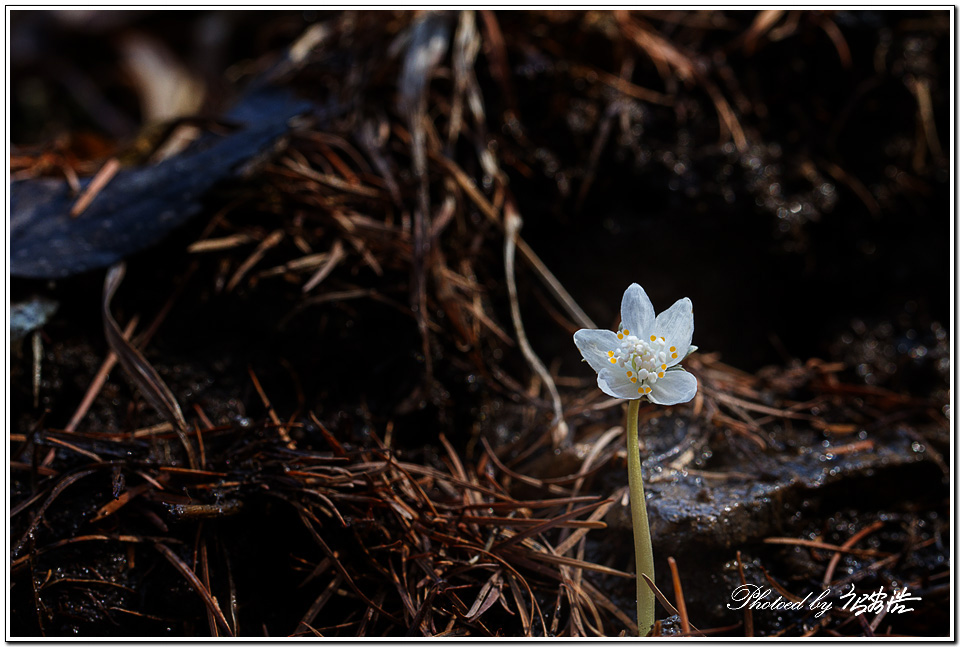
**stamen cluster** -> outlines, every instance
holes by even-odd
[[[675,346],[668,347],[665,338],[651,335],[648,340],[642,339],[631,333],[629,329],[622,329],[616,334],[620,343],[618,347],[608,352],[609,362],[622,368],[631,382],[637,385],[638,394],[650,393],[658,378],[664,378],[669,358],[677,358],[677,350]]]

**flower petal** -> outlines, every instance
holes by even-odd
[[[697,392],[697,380],[692,374],[680,369],[676,369],[667,372],[664,377],[657,380],[651,387],[651,391],[647,396],[652,403],[663,405],[672,405],[691,401]]]
[[[582,356],[593,369],[599,373],[603,369],[610,367],[608,351],[616,349],[619,344],[616,334],[610,330],[592,329],[581,329],[574,334],[574,341]]]
[[[642,396],[638,393],[638,388],[636,384],[632,383],[626,375],[626,371],[618,367],[613,368],[605,368],[599,372],[597,381],[600,389],[606,394],[612,397],[626,399],[638,399]]]
[[[644,290],[639,284],[633,283],[628,287],[623,296],[621,307],[621,327],[628,330],[633,334],[642,339],[651,333],[655,322],[653,305]]]
[[[655,334],[666,339],[668,347],[675,347],[676,357],[668,356],[667,366],[677,365],[686,355],[691,343],[694,328],[692,307],[692,303],[688,297],[679,300],[666,310],[656,317],[655,328]]]

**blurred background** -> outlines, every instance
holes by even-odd
[[[140,316],[141,345],[188,415],[207,428],[259,429],[269,415],[296,422],[286,430],[301,448],[323,445],[322,428],[361,448],[380,438],[412,460],[437,463],[443,434],[469,460],[478,460],[486,441],[534,478],[564,475],[529,460],[581,441],[591,446],[596,425],[620,424],[572,343],[572,333],[590,323],[615,329],[624,288],[641,283],[659,312],[684,295],[694,302],[697,343],[708,364],[756,376],[756,402],[786,406],[807,397],[783,372],[824,366],[860,403],[832,400],[836,423],[872,396],[914,403],[939,429],[949,410],[950,28],[949,11],[875,11],[848,11],[329,12],[315,11],[11,11],[10,18],[11,301],[29,308],[12,383],[12,426],[24,443],[36,428],[115,434],[159,421],[119,376],[110,378],[85,411],[77,410],[106,354],[118,349],[104,338],[102,308],[111,308],[122,326]],[[505,265],[504,233],[515,215],[523,221],[516,256],[516,300],[529,343],[557,387],[553,396],[518,344]],[[113,304],[102,302],[104,268],[123,258],[128,274]],[[108,622],[94,609],[72,616],[60,607],[57,631]],[[35,496],[35,473],[14,477],[14,505]],[[274,632],[291,632],[284,610],[257,617]],[[61,451],[43,465],[60,473],[77,465]],[[921,634],[937,634],[943,618],[939,614],[912,627]],[[568,437],[555,434],[555,406],[567,411]],[[18,627],[35,635],[37,623],[22,609]],[[830,444],[822,429],[795,446]],[[730,430],[712,418],[711,444]],[[172,634],[194,630],[168,621]]]
[[[858,342],[877,334],[898,348],[936,345],[928,327],[948,317],[948,14],[933,12],[773,12],[670,12],[620,16],[614,13],[507,12],[492,22],[479,15],[475,78],[485,142],[457,139],[453,145],[482,147],[498,157],[500,180],[509,185],[525,223],[524,236],[586,311],[605,325],[612,325],[623,288],[635,280],[646,287],[659,310],[686,294],[697,305],[697,342],[747,370],[797,357],[856,356]],[[219,114],[235,100],[243,79],[255,74],[310,25],[328,24],[323,13],[80,11],[11,13],[11,133],[14,179],[38,173],[93,173],[110,154],[133,156],[144,130],[183,116]],[[317,81],[303,93],[322,101],[339,91],[388,114],[398,109],[386,80],[400,62],[396,39],[409,15],[356,16],[356,33],[315,48],[298,82]],[[882,362],[857,369],[868,381],[900,380]],[[565,340],[541,351],[575,360]],[[368,21],[381,23],[377,34],[367,32]],[[435,84],[453,83],[449,69]]]

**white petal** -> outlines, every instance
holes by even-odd
[[[614,367],[610,368],[606,368],[599,372],[597,381],[600,389],[606,394],[616,398],[629,399],[638,399],[642,396],[638,393],[638,387],[630,381],[626,374],[625,370],[619,367]]]
[[[621,307],[621,323],[623,328],[629,330],[631,334],[643,339],[649,335],[654,326],[654,308],[646,293],[640,285],[633,283],[626,290],[623,297]]]
[[[667,365],[672,366],[677,364],[685,357],[691,342],[694,328],[692,307],[692,303],[688,297],[679,300],[666,310],[656,317],[655,328],[655,334],[666,339],[667,347],[676,347],[676,357],[668,357]]]
[[[647,396],[651,402],[662,405],[672,405],[691,401],[697,392],[697,379],[691,374],[681,369],[668,371],[663,378],[658,379],[651,387],[652,391]]]
[[[616,349],[619,344],[616,334],[610,330],[590,329],[581,329],[574,334],[574,341],[582,356],[593,369],[599,373],[603,369],[610,367],[608,351]]]

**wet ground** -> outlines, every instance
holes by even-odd
[[[185,14],[196,34],[219,32],[223,71],[197,74],[234,97],[313,24],[330,30],[323,46],[272,81],[327,109],[298,124],[242,178],[230,178],[198,197],[198,215],[128,260],[126,276],[109,308],[122,328],[138,317],[135,341],[175,397],[187,423],[184,442],[144,395],[146,387],[113,369],[81,419],[71,422],[110,349],[102,318],[103,268],[52,280],[13,278],[12,303],[40,295],[58,307],[11,348],[12,629],[14,635],[445,635],[620,635],[634,608],[627,508],[620,501],[626,481],[621,408],[608,403],[570,341],[577,319],[549,292],[535,263],[517,259],[517,285],[526,336],[557,382],[570,434],[569,446],[551,447],[551,397],[516,345],[503,264],[502,205],[514,204],[523,218],[522,237],[597,326],[615,327],[621,291],[633,280],[643,284],[659,311],[684,295],[694,300],[698,354],[688,362],[702,389],[691,405],[642,409],[644,462],[660,589],[676,605],[667,556],[677,561],[690,623],[719,635],[946,635],[950,587],[948,203],[948,24],[945,12],[499,13],[373,16],[369,14]],[[205,41],[125,14],[103,24],[28,14],[15,19],[13,137],[22,180],[63,176],[62,161],[96,171],[101,158],[68,160],[51,135],[92,129],[101,143],[132,142],[140,115],[135,84],[108,73],[118,38],[150,35],[190,67]],[[906,586],[921,599],[913,612],[895,615],[730,610],[730,594],[742,581],[800,597],[831,587],[865,592]],[[433,36],[450,44],[434,68],[424,71],[429,165],[418,173],[407,62]],[[549,526],[523,541],[497,543],[514,533],[586,506],[572,521],[585,524],[594,510],[576,496],[612,497],[569,557],[583,570],[542,556],[585,525]],[[51,60],[84,51],[73,81],[50,75]],[[112,105],[125,119],[91,118],[91,95]],[[469,57],[471,41],[479,47],[472,80],[453,71]],[[99,89],[56,109],[86,81]],[[303,288],[325,263],[331,267],[315,288]],[[41,168],[41,143],[58,164]],[[418,229],[425,199],[431,204],[425,230]],[[56,34],[61,52],[39,53]],[[156,168],[124,157],[126,170]],[[185,444],[203,458],[191,466]],[[230,101],[208,99],[210,113]]]

